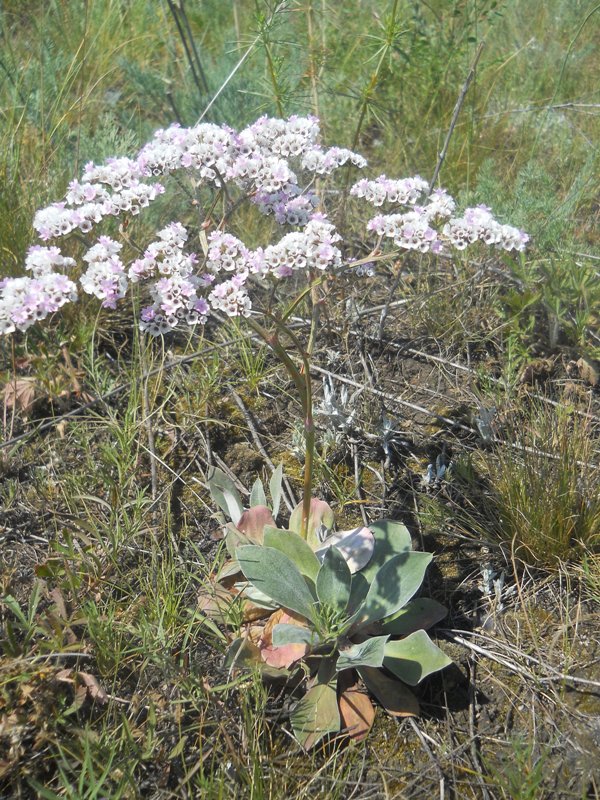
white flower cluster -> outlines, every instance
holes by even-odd
[[[89,249],[83,257],[89,266],[80,279],[81,286],[86,293],[93,295],[102,301],[102,306],[108,308],[115,309],[118,300],[123,298],[126,294],[128,283],[123,264],[119,256],[122,245],[106,236],[101,236],[96,244]]]
[[[376,232],[378,236],[383,236],[393,239],[395,245],[402,248],[424,252],[431,251],[435,253],[440,252],[441,246],[437,232],[430,224],[430,218],[416,209],[403,214],[381,215],[372,218],[367,225],[367,229]]]
[[[72,181],[63,200],[38,211],[34,219],[34,226],[43,240],[66,235],[77,229],[86,234],[106,217],[124,214],[136,215],[166,190],[162,183],[145,181],[183,169],[190,171],[197,182],[210,184],[218,188],[231,181],[252,196],[263,213],[273,213],[280,224],[305,225],[316,202],[311,194],[302,199],[297,176],[288,161],[297,158],[299,169],[324,175],[349,162],[362,168],[367,163],[361,156],[341,147],[323,151],[318,144],[319,127],[317,118],[292,116],[287,120],[262,118],[239,133],[228,127],[205,123],[189,128],[183,128],[177,124],[156,132],[152,140],[141,149],[135,158],[111,158],[103,166],[90,163],[85,166],[81,181]]]
[[[34,277],[6,278],[0,281],[0,335],[11,333],[17,329],[26,330],[34,323],[43,319],[66,304],[77,299],[77,292],[75,283],[60,272],[56,272],[54,268],[67,269],[75,265],[75,260],[62,255],[58,247],[31,246],[26,257],[25,267]]]
[[[243,243],[233,235],[219,231],[214,231],[208,238],[209,247],[208,252],[206,266],[209,271],[215,274],[221,271],[243,273],[247,271],[249,264],[250,252]]]
[[[344,165],[349,162],[359,168],[364,168],[367,164],[366,160],[361,156],[345,148],[333,147],[325,151],[318,147],[313,147],[305,152],[302,158],[301,164],[303,169],[321,175],[329,175],[336,169]]]
[[[251,308],[251,303],[245,285],[246,276],[243,274],[236,274],[232,278],[217,285],[209,295],[208,299],[213,309],[223,311],[229,316],[249,316]]]
[[[391,238],[396,246],[405,249],[438,254],[450,247],[461,250],[478,241],[507,250],[523,251],[529,239],[528,235],[514,226],[500,224],[486,205],[466,209],[462,217],[452,217],[456,205],[454,199],[443,189],[437,189],[427,195],[425,205],[416,205],[427,194],[428,183],[418,176],[401,180],[392,180],[383,175],[375,180],[362,179],[351,188],[351,194],[366,200],[376,207],[386,203],[412,206],[411,210],[404,213],[381,214],[369,219],[366,228],[381,237]],[[441,229],[437,229],[434,224],[447,220]]]
[[[188,234],[182,223],[174,222],[158,232],[158,239],[150,244],[144,253],[144,257],[133,262],[129,270],[130,277],[133,283],[152,276],[157,273],[162,276],[150,289],[154,303],[141,311],[140,329],[156,336],[166,333],[176,327],[180,321],[193,325],[206,322],[210,308],[205,298],[199,296],[198,290],[211,284],[215,276],[208,274],[200,277],[194,274],[198,259],[196,253],[185,253],[184,249],[188,238]]]
[[[63,269],[74,267],[76,263],[74,259],[62,255],[58,247],[47,247],[35,245],[29,248],[25,262],[25,269],[32,272],[34,278],[38,278],[44,275],[54,272],[54,268]]]
[[[158,232],[158,239],[148,245],[142,258],[138,258],[131,263],[128,273],[130,280],[135,283],[153,276],[157,273],[163,276],[169,276],[177,273],[186,276],[192,274],[198,260],[196,254],[184,254],[183,249],[187,241],[188,235],[184,226],[178,222],[173,222]]]
[[[318,209],[321,200],[314,191],[315,177],[329,175],[342,166],[366,167],[365,158],[345,148],[322,148],[319,142],[319,124],[317,118],[293,116],[286,120],[263,117],[239,132],[227,126],[201,123],[188,129],[176,124],[157,132],[134,158],[110,158],[103,164],[87,163],[79,180],[70,182],[64,199],[36,212],[34,225],[43,241],[76,231],[86,235],[106,217],[134,216],[164,193],[169,174],[183,170],[197,199],[200,187],[223,191],[233,207],[247,199],[263,213],[273,215],[277,223],[295,228],[276,243],[250,250],[242,241],[219,228],[208,235],[202,257],[188,250],[188,232],[181,222],[170,222],[130,263],[124,263],[123,243],[107,236],[99,236],[83,256],[86,267],[79,280],[84,291],[100,299],[104,307],[114,308],[132,283],[151,281],[149,289],[153,303],[142,310],[141,328],[156,336],[166,333],[183,321],[190,324],[204,323],[212,309],[233,316],[250,314],[250,282],[253,278],[282,279],[298,271],[313,272],[339,268],[342,263],[338,231]],[[467,209],[462,217],[454,217],[455,201],[441,188],[428,194],[426,181],[418,176],[397,181],[383,175],[374,180],[359,180],[350,193],[376,206],[387,204],[409,206],[403,213],[380,214],[369,221],[368,229],[393,240],[397,246],[422,252],[441,252],[446,246],[461,249],[477,240],[509,250],[523,250],[528,237],[516,228],[498,223],[486,207]],[[24,266],[33,276],[0,281],[0,334],[28,327],[77,297],[75,283],[64,274],[76,263],[55,247],[31,247]],[[371,275],[371,265],[358,267],[356,274]]]
[[[270,273],[280,278],[289,277],[296,270],[322,270],[339,267],[342,263],[340,250],[334,244],[341,239],[331,223],[321,214],[315,214],[311,220],[302,231],[290,233],[283,237],[277,244],[268,246],[261,254],[255,253],[256,262],[260,259],[262,267],[262,271]]]
[[[451,218],[443,228],[443,234],[451,245],[460,250],[477,241],[481,241],[489,245],[495,245],[502,249],[509,251],[513,250],[523,251],[529,239],[528,235],[514,226],[499,223],[493,216],[489,207],[482,205],[466,209],[462,218]]]
[[[302,117],[293,115],[286,120],[262,116],[236,137],[236,143],[240,150],[246,154],[257,151],[274,154],[285,159],[302,155],[306,150],[316,145],[320,131],[319,120],[314,116]]]
[[[419,176],[399,180],[389,179],[384,174],[373,180],[361,179],[351,188],[350,194],[363,199],[375,206],[381,206],[386,202],[395,204],[408,205],[414,205],[423,192],[427,190],[428,186],[427,182]]]
[[[276,222],[281,225],[286,224],[297,227],[302,227],[307,224],[319,202],[318,198],[312,191],[301,195],[299,187],[292,186],[286,190],[274,193],[258,192],[253,196],[252,200],[264,215],[273,214]]]
[[[165,190],[161,183],[147,184],[140,181],[145,174],[140,164],[135,160],[127,158],[114,158],[107,160],[106,164],[98,166],[90,162],[84,167],[82,183],[75,179],[70,183],[64,201],[58,202],[38,211],[34,218],[34,225],[41,239],[46,240],[66,235],[76,229],[84,233],[88,232],[106,216],[118,216],[124,213],[136,215]]]

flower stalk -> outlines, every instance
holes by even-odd
[[[252,317],[247,318],[248,323],[255,333],[261,337],[283,364],[295,385],[301,402],[303,418],[305,441],[305,452],[302,521],[301,536],[307,538],[312,491],[315,439],[315,430],[313,414],[312,383],[310,374],[309,355],[294,332],[280,320],[270,313],[268,316],[276,328],[276,332],[272,333],[267,330]],[[279,340],[278,335],[279,331],[290,338],[302,360],[302,368],[298,369],[286,349]]]

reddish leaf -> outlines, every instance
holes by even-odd
[[[5,385],[3,394],[5,407],[9,409],[21,410],[26,414],[33,404],[35,400],[37,384],[35,378],[28,377],[24,378],[16,378]]]
[[[286,669],[304,657],[308,651],[308,645],[304,644],[289,644],[276,647],[272,646],[261,647],[261,656],[264,662],[273,667]]]
[[[89,673],[85,672],[77,672],[70,668],[59,671],[55,676],[55,679],[60,682],[68,683],[73,685],[75,693],[74,708],[79,708],[87,698],[102,705],[108,702],[109,698],[105,691],[100,685],[95,677]]]
[[[73,673],[73,668],[65,668],[56,673],[54,677],[56,681],[68,683],[73,683],[73,678],[71,677]]]
[[[64,599],[62,593],[59,588],[54,588],[49,592],[49,596],[55,605],[56,611],[59,617],[63,620],[68,619],[68,616]]]
[[[358,741],[364,739],[370,731],[375,718],[375,710],[371,701],[368,696],[355,686],[345,690],[338,698],[342,727],[347,735]]]
[[[265,506],[261,505],[257,505],[243,512],[236,526],[239,531],[247,536],[253,542],[257,544],[262,544],[264,527],[267,525],[276,526],[271,511]]]
[[[95,677],[89,673],[85,672],[78,672],[76,675],[77,680],[81,686],[85,687],[87,696],[92,700],[102,705],[108,702],[108,696],[105,691],[100,685]]]
[[[334,515],[332,509],[326,502],[312,497],[310,505],[310,510],[306,535],[306,539],[309,545],[314,549],[320,546],[320,542],[317,533],[322,524],[327,529],[332,529],[334,522]],[[289,522],[288,529],[302,535],[302,526],[303,504],[301,501],[293,510]]]
[[[308,651],[308,644],[293,644],[278,646],[272,646],[272,635],[273,627],[278,624],[304,624],[305,620],[302,616],[289,613],[283,609],[279,609],[271,615],[264,628],[259,643],[262,660],[271,666],[279,668],[287,668],[305,656]]]

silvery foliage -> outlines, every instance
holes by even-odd
[[[338,389],[335,384],[333,375],[325,375],[322,385],[323,391],[321,402],[314,408],[314,418],[321,430],[322,442],[325,450],[338,447],[342,444],[345,437],[353,428],[358,413],[357,401],[363,389],[359,389],[350,394],[347,384],[341,384]]]
[[[497,411],[496,407],[494,406],[488,409],[480,405],[477,415],[474,420],[480,435],[484,443],[491,443],[494,439],[493,421],[496,415]]]
[[[409,447],[409,442],[401,437],[399,432],[396,428],[393,420],[383,412],[378,432],[381,445],[384,455],[384,468],[388,470],[398,457],[396,451],[398,447]]]
[[[448,469],[451,465],[451,462],[447,463],[444,454],[440,453],[436,458],[434,463],[428,464],[426,473],[423,477],[423,482],[426,487],[431,488],[438,488],[446,477]]]

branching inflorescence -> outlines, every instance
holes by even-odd
[[[213,310],[232,316],[249,316],[251,308],[249,290],[252,279],[282,280],[301,270],[310,275],[342,266],[342,254],[338,246],[342,238],[323,212],[323,199],[314,192],[315,178],[329,175],[344,165],[365,168],[365,158],[344,148],[324,149],[319,142],[319,124],[317,118],[293,116],[286,120],[263,117],[242,131],[206,123],[189,128],[174,125],[156,133],[134,158],[111,158],[104,165],[87,164],[80,180],[72,180],[64,199],[37,212],[33,223],[41,240],[48,241],[77,232],[87,243],[79,285],[85,293],[96,296],[105,308],[114,308],[132,284],[149,280],[153,304],[141,309],[140,328],[156,337],[182,324],[203,324]],[[454,216],[455,202],[443,188],[431,192],[422,177],[395,180],[382,176],[374,180],[358,180],[349,193],[375,206],[406,207],[405,211],[374,216],[366,227],[381,239],[390,238],[397,248],[437,254],[466,247],[478,241],[507,250],[523,250],[529,237],[514,227],[497,222],[487,206],[466,209],[462,216]],[[190,233],[181,222],[173,220],[158,232],[139,257],[126,264],[122,257],[123,243],[103,234],[92,242],[88,235],[108,217],[134,217],[163,194],[169,176],[178,172],[186,174],[196,194],[203,187],[222,192],[233,203],[246,199],[281,225],[294,228],[275,243],[252,249],[223,229],[225,218],[208,235],[200,254],[188,250]],[[76,261],[62,255],[57,246],[32,246],[24,263],[31,276],[0,280],[0,335],[24,330],[77,298],[77,285],[69,275]]]

